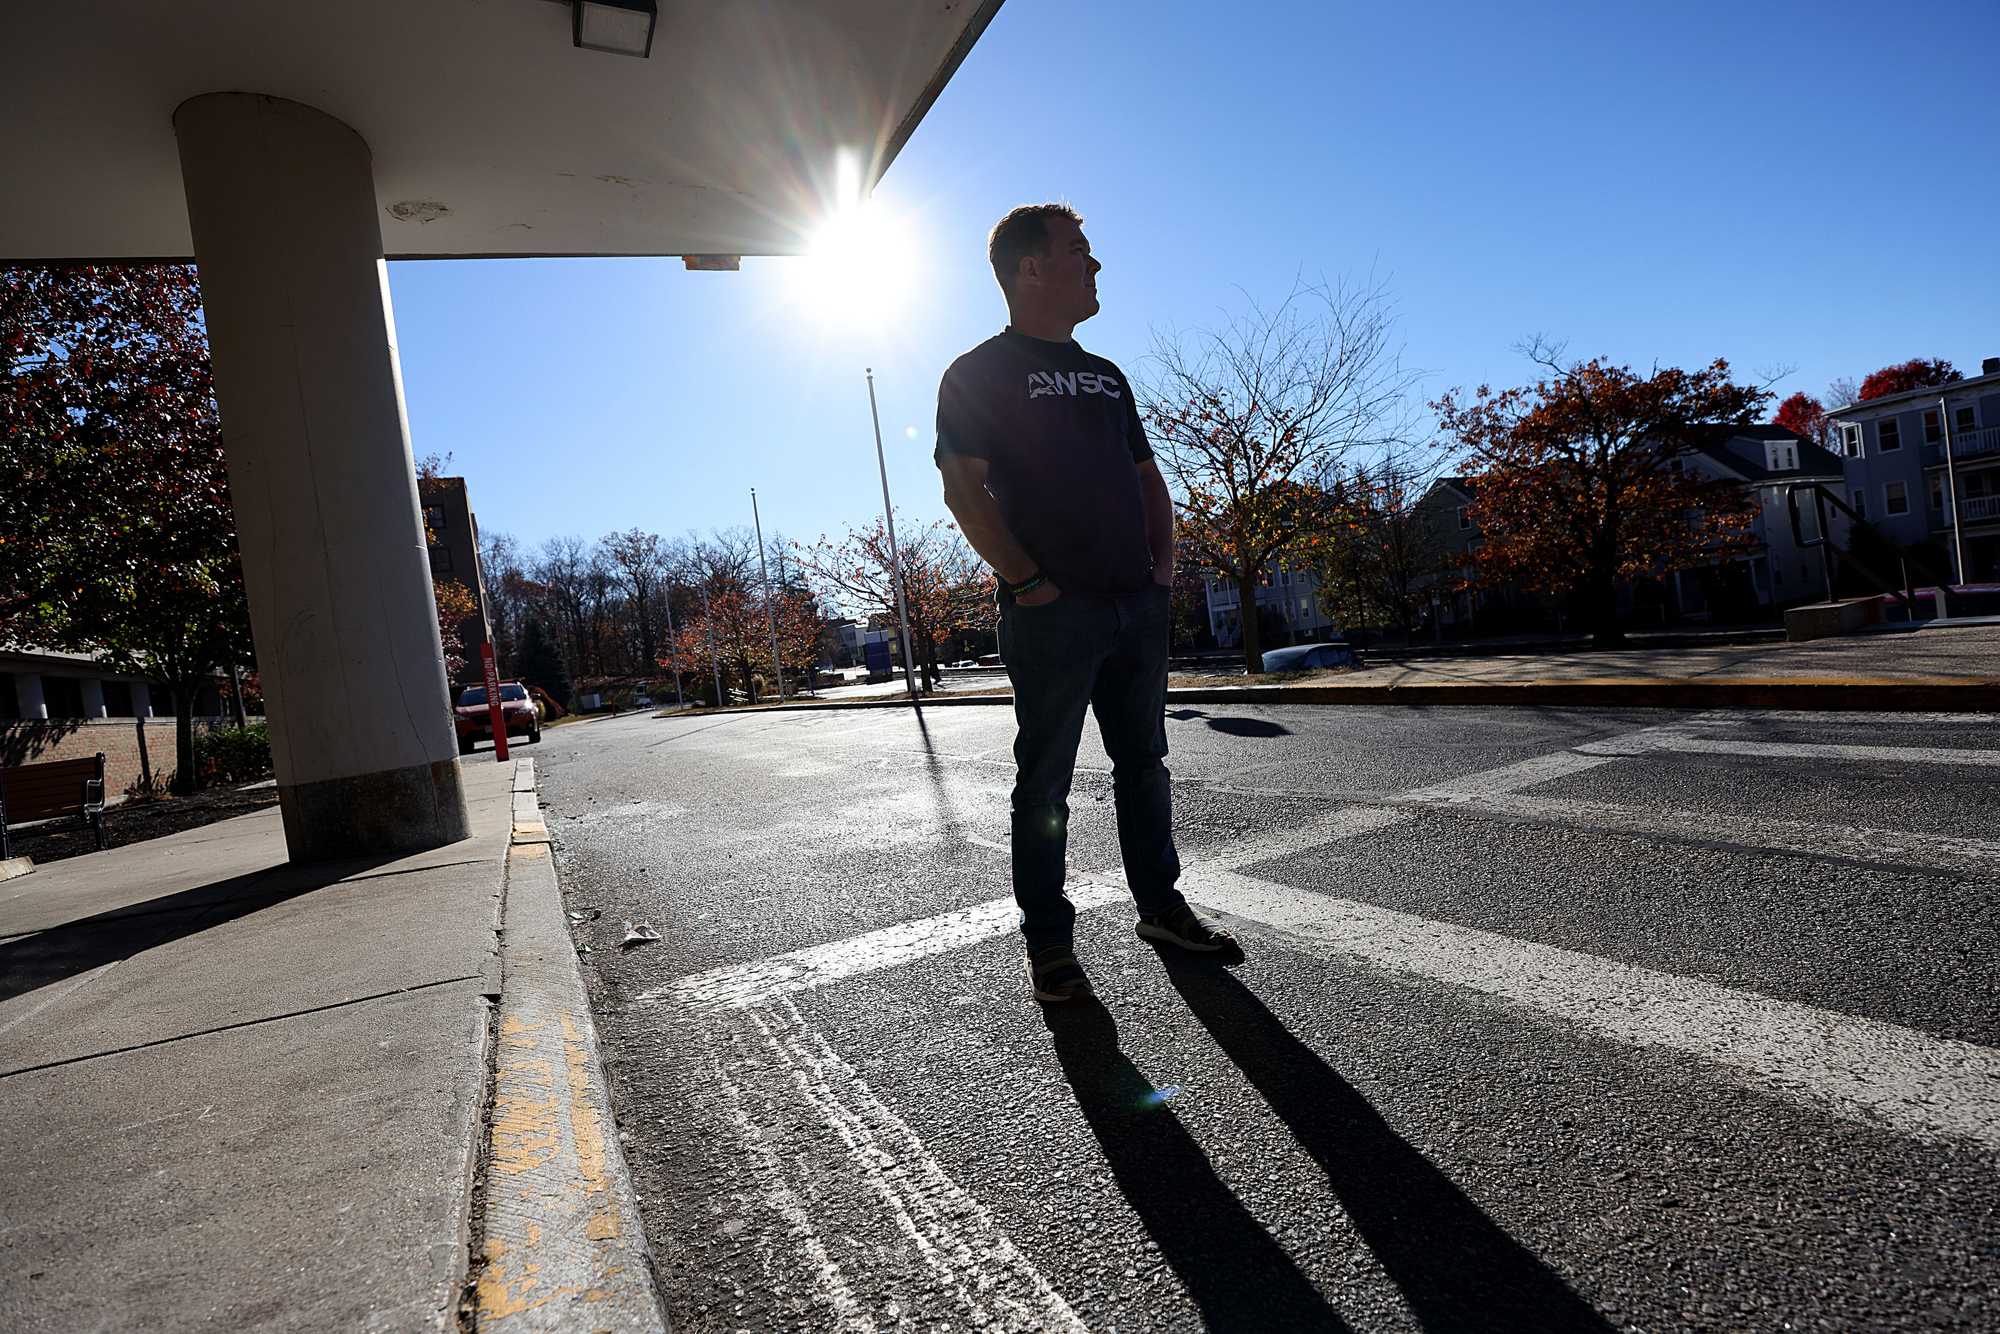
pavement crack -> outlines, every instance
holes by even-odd
[[[283,1021],[465,982],[481,980],[481,974],[477,973],[394,989],[312,1007],[217,1026],[192,1032],[46,1062],[0,1073],[0,1081],[38,1072],[139,1051],[230,1031]]]

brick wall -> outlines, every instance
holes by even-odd
[[[112,803],[150,778],[155,787],[165,788],[176,766],[175,720],[171,717],[142,719],[125,718],[0,722],[0,765],[12,766],[62,759],[87,758],[102,751],[106,758],[106,796]],[[217,724],[212,720],[196,719],[196,732]]]

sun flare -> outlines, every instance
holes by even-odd
[[[916,231],[907,218],[879,200],[861,193],[858,170],[844,159],[835,210],[814,237],[792,276],[795,299],[811,317],[828,329],[878,329],[902,316],[912,295],[918,256]]]

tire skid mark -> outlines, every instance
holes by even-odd
[[[876,1329],[876,1323],[864,1310],[820,1234],[803,1199],[789,1183],[784,1159],[771,1134],[752,1117],[733,1069],[745,1059],[724,1049],[741,1046],[746,1035],[740,1027],[708,1026],[690,1022],[687,1026],[698,1041],[711,1078],[708,1085],[719,1094],[721,1118],[735,1133],[746,1154],[764,1204],[784,1222],[792,1241],[807,1260],[815,1286],[834,1319],[825,1327],[862,1334]],[[774,1270],[767,1253],[765,1268]]]
[[[926,1149],[917,1133],[888,1107],[818,1033],[813,1031],[789,999],[771,1009],[746,1015],[787,1070],[799,1092],[847,1147],[850,1167],[867,1183],[930,1271],[950,1291],[977,1328],[1085,1331],[1082,1321],[984,1209]]]

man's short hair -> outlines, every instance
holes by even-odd
[[[1017,207],[1004,216],[993,228],[989,237],[989,256],[998,281],[1004,290],[1010,290],[1017,276],[1020,259],[1031,255],[1044,256],[1049,253],[1048,220],[1053,217],[1067,218],[1081,227],[1084,218],[1067,204],[1050,202]]]

